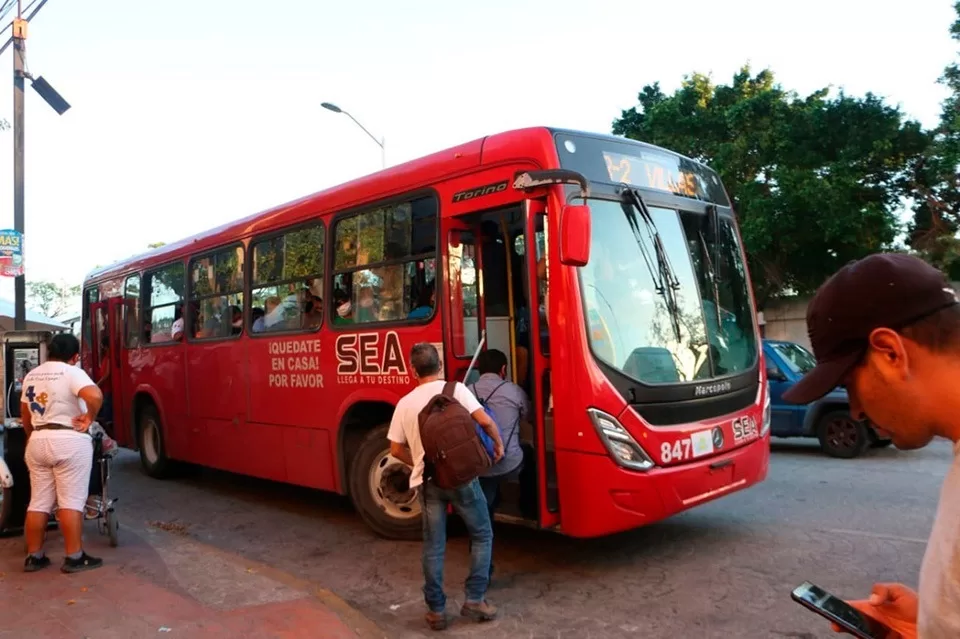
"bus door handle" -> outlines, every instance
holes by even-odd
[[[731,459],[715,462],[709,465],[710,470],[718,470],[724,468],[733,464],[733,460]]]

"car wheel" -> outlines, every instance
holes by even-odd
[[[830,456],[838,458],[849,459],[859,456],[871,442],[868,427],[862,422],[853,419],[848,411],[842,410],[827,412],[819,419],[817,431],[822,450]]]
[[[383,424],[371,430],[364,439],[350,467],[350,494],[355,507],[367,525],[380,536],[391,539],[406,540],[417,540],[422,538],[421,511],[418,488],[409,488],[410,467],[389,454],[389,443],[386,436],[389,425]]]

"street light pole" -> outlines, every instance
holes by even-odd
[[[381,149],[382,168],[386,168],[385,142],[385,137],[383,137],[379,140],[357,120],[351,114],[332,103],[323,102],[321,106],[331,112],[344,114],[348,117],[375,142]]]
[[[24,193],[25,189],[24,168],[24,133],[25,115],[24,106],[25,70],[24,66],[27,23],[21,16],[18,1],[18,14],[13,24],[14,92],[13,124],[14,180],[14,229],[23,239],[25,228]],[[26,296],[25,275],[21,274],[15,277],[15,330],[26,330],[26,317],[25,300]]]

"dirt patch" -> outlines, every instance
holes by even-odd
[[[149,521],[147,525],[164,531],[182,536],[189,536],[189,524],[182,523],[176,520],[168,522],[158,521]]]

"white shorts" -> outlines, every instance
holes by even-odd
[[[32,432],[26,448],[25,461],[29,470],[31,487],[31,498],[28,511],[51,513],[55,503],[61,510],[73,510],[83,512],[87,498],[93,462],[93,441],[88,435],[69,430],[42,430]]]

